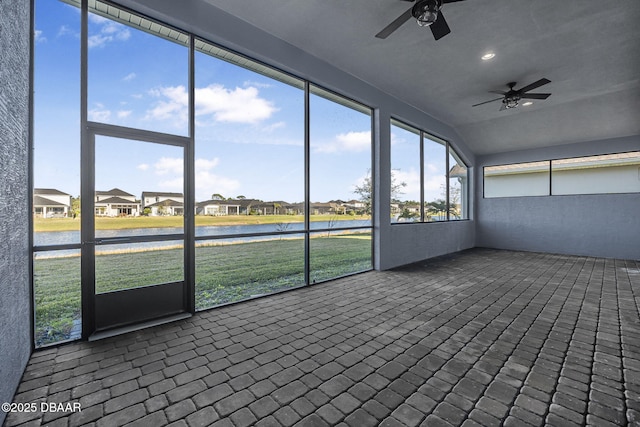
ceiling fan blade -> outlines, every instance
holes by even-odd
[[[552,93],[528,93],[526,94],[522,94],[520,97],[524,99],[541,99],[543,100],[548,98],[551,94]]]
[[[503,99],[502,97],[487,101],[472,105],[472,107],[473,107],[489,103],[494,102],[498,100],[502,100]]]
[[[522,93],[535,89],[539,87],[547,84],[551,82],[551,81],[545,78],[543,78],[539,80],[522,88],[516,91],[522,94]]]
[[[442,11],[438,11],[438,16],[436,20],[430,27],[431,30],[435,39],[438,40],[443,37],[450,33],[451,31],[443,15]]]
[[[463,1],[465,0],[442,0],[442,2],[443,4],[456,2]]]
[[[506,105],[507,104],[503,102],[501,108],[500,107],[499,111],[503,111],[507,109]]]
[[[375,35],[376,38],[385,39],[412,17],[412,8],[410,8],[397,18],[381,31]]]
[[[497,94],[503,95],[505,95],[508,93],[503,91],[498,91],[492,90],[487,92]]]

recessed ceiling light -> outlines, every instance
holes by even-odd
[[[491,52],[489,52],[481,56],[481,58],[484,62],[485,61],[489,60],[495,57],[495,53]]]
[[[533,102],[529,101],[524,102],[522,105],[525,106],[529,106],[533,104]]]

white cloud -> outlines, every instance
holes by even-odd
[[[178,174],[182,175],[184,162],[182,158],[178,158],[162,157],[154,164],[154,170],[157,175]]]
[[[363,187],[366,181],[371,179],[371,177],[370,170],[368,173],[359,177],[352,183],[352,187],[355,189],[357,187]]]
[[[410,200],[420,200],[420,172],[413,169],[406,171],[399,169],[393,169],[393,175],[396,184],[406,183],[400,190],[401,194],[398,198]]]
[[[178,86],[174,87],[163,87],[154,89],[149,92],[153,97],[162,98],[160,101],[158,101],[153,109],[147,111],[145,118],[153,120],[172,121],[177,124],[185,124],[188,118],[188,96],[184,86]]]
[[[273,132],[274,130],[286,127],[286,123],[284,121],[280,121],[266,126],[262,128],[262,131],[265,132]]]
[[[218,158],[209,159],[199,158],[195,160],[195,176],[198,191],[203,193],[202,197],[206,198],[213,193],[222,191],[229,193],[241,186],[238,181],[233,179],[223,177],[210,172],[220,163]],[[152,166],[148,164],[144,163],[137,165],[137,169],[144,171],[152,170],[155,175],[165,178],[157,182],[158,187],[168,191],[172,190],[179,191],[183,191],[183,159],[174,157],[160,157]]]
[[[201,171],[195,173],[195,181],[198,192],[197,196],[199,200],[205,200],[210,198],[210,195],[216,193],[226,195],[234,194],[240,187],[240,182],[234,179],[214,174],[208,171]]]
[[[217,193],[224,194],[233,194],[241,185],[238,180],[219,175],[212,171],[220,164],[220,158],[197,158],[195,161],[195,176],[196,188],[198,192],[197,196],[197,200],[207,200],[211,194]],[[137,165],[137,169],[143,171],[152,170],[154,174],[163,178],[157,182],[158,187],[166,191],[183,191],[183,159],[172,157],[161,157],[152,166],[148,164],[144,163]]]
[[[94,14],[90,14],[89,18],[91,22],[97,28],[91,28],[91,32],[94,33],[88,37],[88,48],[94,48],[103,47],[107,44],[116,41],[125,41],[129,39],[131,35],[131,33],[127,27],[123,25]]]
[[[212,169],[218,165],[219,163],[219,159],[215,158],[211,160],[200,158],[199,158],[195,160],[195,168],[196,172],[200,171],[204,171]]]
[[[303,130],[293,130],[290,132],[283,132],[278,130],[287,126],[284,122],[282,126],[276,122],[275,126],[270,125],[262,126],[230,126],[224,130],[224,134],[216,132],[203,132],[199,133],[199,141],[203,143],[219,143],[222,137],[226,143],[237,144],[292,146],[304,146],[304,137]]]
[[[390,143],[392,146],[398,144],[406,142],[407,141],[403,138],[398,136],[394,133],[392,132],[390,136]]]
[[[365,151],[371,149],[371,131],[364,131],[362,132],[349,132],[345,134],[341,134],[337,135],[336,139],[342,144],[343,149],[350,151]]]
[[[119,119],[124,119],[130,116],[134,112],[131,110],[122,110],[112,111],[104,106],[102,103],[95,103],[93,108],[88,111],[88,119],[91,121],[101,122],[106,123],[110,123],[113,116],[117,117]]]
[[[425,181],[424,185],[425,193],[425,200],[433,200],[439,198],[444,198],[443,189],[446,183],[445,169],[443,164],[425,163]]]
[[[39,30],[35,30],[34,33],[34,39],[36,43],[45,42],[47,41],[47,39],[44,35],[43,37],[43,31]]]
[[[158,187],[167,190],[173,190],[182,192],[183,190],[183,180],[182,176],[177,178],[171,179],[158,182]]]
[[[260,97],[258,89],[254,87],[241,88],[237,87],[232,90],[228,89],[221,85],[217,84],[213,84],[203,88],[196,89],[196,116],[213,116],[214,120],[220,122],[249,123],[256,123],[269,118],[276,110],[272,102]]]
[[[89,21],[92,23],[99,24],[105,24],[111,22],[109,19],[93,13],[88,14]]]
[[[131,34],[128,28],[120,24],[110,21],[102,27],[101,32],[104,34],[112,36],[115,40],[124,41],[128,40],[130,38]]]
[[[195,160],[195,181],[198,192],[197,196],[198,200],[205,200],[209,198],[211,194],[217,193],[225,195],[234,193],[240,186],[240,182],[237,180],[212,173],[211,170],[215,168],[220,163],[219,158],[207,159],[199,158]]]
[[[62,25],[59,29],[57,35],[59,37],[61,37],[70,34],[74,34],[75,32],[71,29],[65,25]]]
[[[272,87],[272,84],[267,83],[263,82],[251,81],[245,81],[244,83],[243,81],[243,86],[246,87],[266,88],[268,88]]]
[[[199,158],[195,160],[195,177],[198,191],[211,194],[211,188],[233,189],[240,184],[237,181],[218,176],[209,172],[219,164],[219,158],[209,159]],[[158,182],[158,187],[168,190],[182,191],[183,187],[183,158],[163,157],[155,162],[153,166],[154,174],[165,177],[166,178]]]
[[[130,81],[136,78],[136,73],[132,72],[121,79],[124,81]]]
[[[88,118],[90,121],[103,122],[109,122],[111,115],[111,111],[104,108],[103,104],[96,104],[95,108],[88,110]]]
[[[371,149],[371,135],[370,131],[355,132],[351,131],[352,132],[343,133],[336,135],[334,139],[326,143],[321,143],[315,146],[315,151],[323,153],[333,153],[341,151],[356,152],[363,152]]]
[[[430,191],[435,190],[440,190],[440,188],[444,185],[446,180],[445,176],[435,175],[431,176],[425,177],[425,191],[430,190]]]
[[[201,88],[196,88],[195,92],[196,100],[196,109],[195,114],[200,125],[209,122],[225,122],[255,124],[269,118],[277,110],[271,102],[259,96],[259,90],[255,87],[228,89],[218,84],[214,84]],[[188,95],[185,86],[177,86],[173,87],[161,87],[150,91],[151,95],[160,99],[153,109],[147,111],[146,118],[156,120],[172,120],[177,124],[182,124],[186,122],[188,109]]]
[[[437,173],[439,169],[438,165],[432,163],[428,163],[424,166],[426,166],[426,172],[429,173],[433,173],[431,174]]]
[[[95,35],[89,36],[87,40],[89,49],[90,48],[101,47],[103,46],[108,42],[112,40],[112,37],[106,36],[104,36],[100,34],[97,35]]]

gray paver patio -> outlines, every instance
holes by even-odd
[[[213,426],[441,426],[581,426],[640,425],[640,262],[483,249],[475,249],[384,272],[370,272],[318,285],[200,313],[186,320],[95,342],[81,342],[34,352],[13,402],[58,403],[81,402],[83,412],[9,413],[4,425],[94,426],[138,425]]]

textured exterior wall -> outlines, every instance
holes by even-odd
[[[638,215],[640,204],[640,193],[542,196],[528,197],[482,198],[482,166],[491,165],[615,153],[640,150],[640,136],[595,141],[543,149],[500,154],[478,158],[476,202],[477,212],[476,245],[483,247],[627,259],[640,259],[640,222]]]
[[[438,222],[422,224],[400,224],[391,226],[392,232],[385,259],[385,267],[390,268],[468,249],[475,246],[475,221],[468,220],[464,221]]]
[[[30,2],[23,0],[1,0],[0,5],[0,210],[0,402],[11,401],[31,352],[30,291],[29,266],[30,262],[29,243],[29,116]],[[4,419],[4,413],[0,411],[0,425]]]

